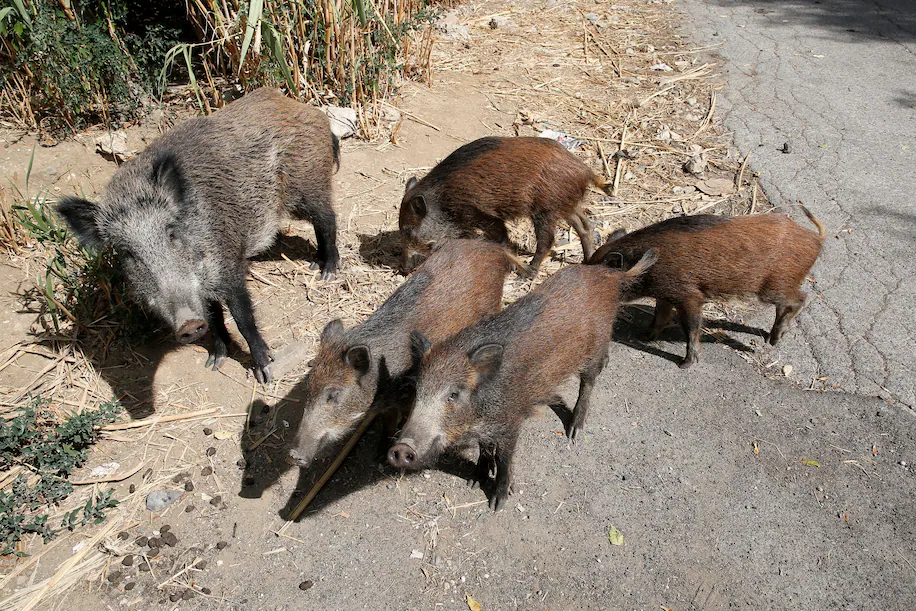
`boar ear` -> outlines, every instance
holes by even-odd
[[[498,344],[486,344],[474,350],[468,355],[471,364],[477,372],[478,376],[478,384],[486,381],[494,376],[501,366],[504,349],[502,345]]]
[[[420,218],[424,218],[427,214],[427,207],[424,195],[418,195],[411,199],[409,204],[413,212]]]
[[[365,375],[369,370],[371,363],[371,354],[368,345],[356,345],[347,350],[344,358],[346,363],[356,371],[361,376]]]
[[[103,242],[96,221],[96,214],[99,207],[94,203],[81,198],[66,196],[56,206],[56,212],[66,223],[77,238],[81,245],[86,248],[99,246]]]
[[[418,184],[418,182],[417,178],[412,176],[408,180],[406,184],[405,191],[406,192],[410,190]]]
[[[420,330],[413,330],[410,334],[410,349],[413,362],[414,365],[418,364],[430,351],[431,345],[426,336]]]
[[[612,232],[608,238],[606,242],[611,242],[619,239],[625,236],[627,233],[625,229],[619,228]]]
[[[342,338],[344,334],[344,327],[340,319],[335,319],[326,324],[322,332],[320,340],[323,343],[327,343]]]
[[[175,158],[170,152],[160,152],[156,156],[153,162],[152,178],[153,182],[157,184],[167,191],[171,192],[175,199],[180,201],[184,198],[185,190],[183,175]]]

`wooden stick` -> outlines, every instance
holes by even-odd
[[[601,141],[600,140],[596,142],[599,152],[604,170],[605,178],[609,178],[611,174],[607,160],[603,148]]]
[[[616,197],[619,187],[623,166],[625,162],[625,157],[621,154],[618,157],[611,195]],[[627,128],[629,126],[625,122],[621,135],[618,152],[623,153],[626,139]]]
[[[391,108],[396,110],[406,116],[419,123],[429,127],[437,131],[442,131],[440,128],[407,111],[392,105],[386,102],[381,102]]]
[[[280,534],[302,514],[310,503],[346,458],[373,420],[375,416],[374,414],[369,414],[352,436],[339,454],[321,477],[293,511],[285,525],[276,534]]]
[[[184,414],[148,418],[131,422],[113,424],[102,427],[101,431],[116,431],[149,426],[161,423],[183,420],[217,412],[219,409],[214,407]]]
[[[737,179],[736,188],[740,191],[742,187],[743,176],[751,153],[747,153],[741,165]]]

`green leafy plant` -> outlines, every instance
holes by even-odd
[[[15,545],[24,534],[35,533],[48,540],[64,529],[70,530],[87,523],[98,523],[104,519],[104,511],[118,504],[112,497],[112,490],[97,493],[82,506],[65,514],[60,528],[56,529],[48,524],[48,511],[70,495],[74,488],[66,479],[77,468],[84,464],[88,457],[88,449],[97,441],[100,427],[115,420],[121,413],[120,405],[115,402],[106,403],[93,410],[87,410],[71,416],[59,424],[49,411],[47,400],[35,398],[18,416],[0,428],[0,471],[23,466],[23,471],[12,484],[8,492],[0,491],[0,555],[16,553]]]

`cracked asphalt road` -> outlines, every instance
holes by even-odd
[[[764,0],[680,0],[692,19],[692,38],[699,44],[721,44],[715,52],[723,58],[727,85],[719,99],[726,126],[734,132],[736,145],[750,160],[772,202],[787,211],[799,199],[825,222],[831,235],[813,273],[817,283],[807,310],[798,319],[798,329],[781,349],[801,379],[825,378],[824,387],[894,400],[913,409],[916,359],[913,307],[916,288],[916,201],[914,197],[916,158],[916,7],[911,0],[850,0],[795,2]],[[788,142],[789,153],[779,150]]]

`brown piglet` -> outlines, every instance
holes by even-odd
[[[389,450],[388,461],[393,467],[414,469],[433,464],[444,449],[476,444],[480,452],[475,479],[484,485],[495,462],[496,479],[489,506],[499,510],[511,492],[511,463],[522,423],[531,416],[536,406],[552,401],[558,385],[574,373],[580,377],[579,393],[568,434],[573,440],[585,424],[593,385],[605,365],[621,292],[655,262],[651,251],[626,273],[597,266],[573,265],[560,270],[532,292],[506,308],[438,344],[417,330],[412,335],[412,348],[420,361],[413,409],[394,446]]]
[[[763,302],[776,305],[776,318],[768,339],[774,346],[805,304],[807,296],[801,286],[819,254],[825,235],[823,224],[802,205],[803,214],[818,228],[818,234],[800,226],[784,215],[771,214],[731,217],[700,215],[672,218],[629,234],[622,230],[615,231],[604,245],[595,252],[589,263],[625,269],[634,263],[650,248],[658,252],[658,262],[627,291],[626,300],[650,296],[657,300],[654,318],[647,337],[653,341],[669,323],[676,308],[687,340],[687,353],[680,367],[686,368],[699,361],[702,307],[708,300],[738,296],[755,296]]]
[[[554,244],[558,220],[566,219],[579,235],[586,261],[594,251],[593,225],[582,206],[582,201],[589,186],[605,188],[605,181],[556,141],[539,137],[485,137],[461,146],[435,167],[422,179],[411,178],[407,183],[399,214],[399,226],[403,244],[403,264],[405,273],[410,271],[415,253],[424,254],[432,244],[449,237],[473,237],[478,231],[489,239],[504,244],[509,242],[505,221],[527,217],[532,219],[537,241],[536,250],[529,275],[534,275]]]
[[[519,261],[502,246],[479,240],[452,240],[444,244],[364,322],[346,331],[339,319],[327,324],[321,336],[319,348],[307,380],[304,413],[298,433],[298,441],[290,456],[298,466],[307,466],[323,446],[349,433],[368,413],[386,412],[389,433],[393,434],[398,419],[397,409],[405,394],[408,407],[412,399],[409,375],[405,376],[413,364],[410,348],[410,334],[415,328],[440,341],[501,308],[505,277]]]

